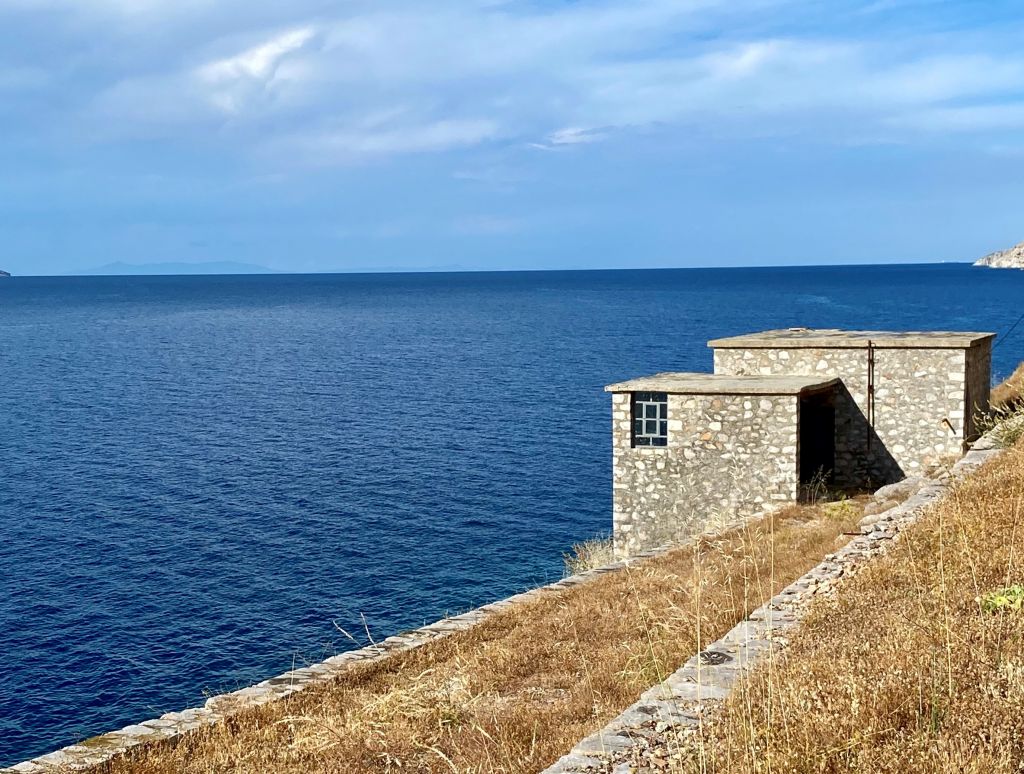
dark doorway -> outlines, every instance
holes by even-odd
[[[800,401],[799,434],[799,470],[801,491],[810,494],[816,500],[820,492],[811,493],[811,490],[830,487],[832,483],[835,464],[835,416],[834,393],[830,390],[823,392],[802,395]]]

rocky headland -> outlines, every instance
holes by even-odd
[[[1007,250],[992,253],[975,262],[974,266],[984,266],[994,268],[1011,268],[1024,269],[1024,242],[1023,242]]]

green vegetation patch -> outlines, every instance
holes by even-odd
[[[1024,605],[1024,585],[1015,585],[1010,587],[987,593],[978,599],[983,612],[993,613],[1004,611],[1020,611]]]

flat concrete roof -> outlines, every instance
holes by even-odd
[[[831,388],[841,381],[837,378],[824,379],[820,377],[804,376],[737,376],[682,372],[665,372],[605,386],[605,391],[614,393],[627,392],[659,392],[677,394],[783,395],[794,395]]]
[[[712,348],[866,348],[869,341],[876,347],[891,348],[969,348],[975,343],[994,338],[996,334],[983,332],[915,331],[852,331],[833,329],[790,328],[759,332],[711,340],[707,345]]]

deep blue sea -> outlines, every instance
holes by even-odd
[[[609,402],[602,385],[657,370],[711,370],[708,338],[786,326],[1006,331],[1024,311],[1024,272],[933,266],[447,274],[102,278],[13,278],[0,284],[0,766],[133,722],[202,702],[205,693],[229,690],[354,646],[337,627],[365,639],[363,618],[375,640],[561,576],[561,554],[572,542],[610,529]],[[1024,359],[1024,323],[994,351],[997,377]]]

